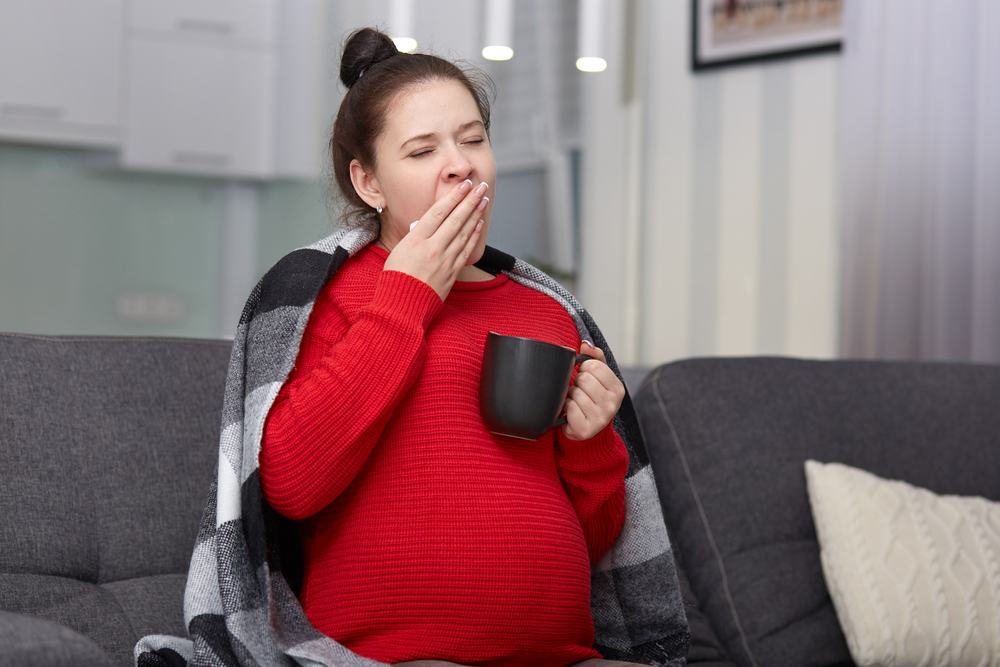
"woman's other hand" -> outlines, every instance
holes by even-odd
[[[392,249],[383,268],[408,274],[429,285],[444,301],[460,272],[466,266],[482,231],[482,216],[489,200],[485,196],[488,185],[484,182],[474,186],[469,180],[465,180],[435,203],[401,240]]]
[[[566,424],[562,426],[562,435],[568,439],[578,441],[593,438],[609,424],[617,413],[625,396],[624,386],[607,364],[603,351],[592,346],[585,341],[581,345],[581,353],[594,358],[581,363],[565,404]]]

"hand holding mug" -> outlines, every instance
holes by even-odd
[[[574,440],[588,439],[596,435],[613,419],[624,397],[625,388],[606,364],[604,353],[584,342],[579,355],[575,349],[528,338],[501,335],[490,331],[485,345],[480,386],[480,406],[486,429],[497,434],[535,441],[554,426],[561,428],[564,436]],[[579,369],[574,385],[583,384],[576,390],[570,389],[572,373],[577,365]]]
[[[571,440],[586,440],[592,438],[602,431],[613,419],[620,407],[625,395],[625,387],[606,363],[604,352],[583,341],[580,352],[593,358],[580,364],[577,374],[569,391],[565,406],[566,424],[561,427],[563,436]]]

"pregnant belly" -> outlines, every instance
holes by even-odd
[[[586,547],[579,521],[561,485],[541,484],[520,492],[505,483],[464,495],[452,488],[442,492],[361,502],[361,497],[329,516],[325,526],[321,514],[306,542],[307,570],[302,599],[307,615],[317,628],[364,656],[387,662],[427,658],[445,659],[464,664],[513,660],[518,656],[566,654],[577,659],[597,656],[592,650],[593,628],[589,605],[590,571]]]

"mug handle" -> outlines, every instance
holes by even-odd
[[[574,368],[585,361],[593,359],[594,358],[590,356],[585,354],[578,354],[574,362]],[[553,427],[557,427],[563,425],[567,423],[567,419],[565,415],[558,418],[555,423]]]

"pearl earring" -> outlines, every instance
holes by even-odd
[[[377,213],[380,214],[383,212],[383,207],[380,205],[379,204],[376,208]]]

